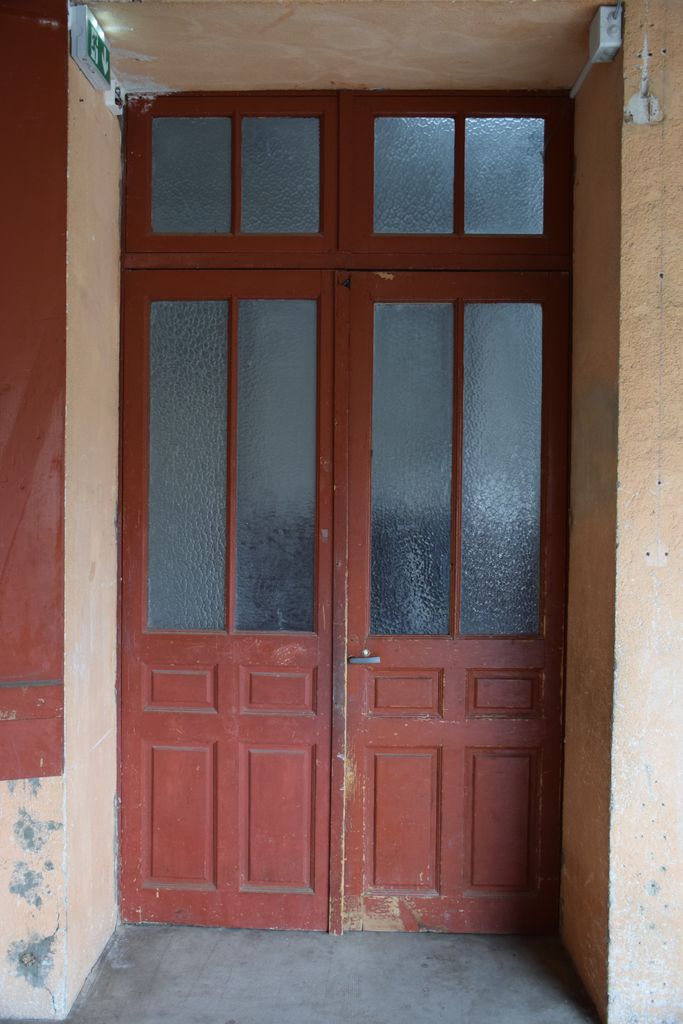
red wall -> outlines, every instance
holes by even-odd
[[[64,555],[63,536],[66,285],[67,50],[66,0],[18,0],[0,3],[0,60],[3,142],[0,155],[0,778],[61,773],[61,691],[45,681],[61,686],[63,671],[63,597]],[[19,681],[36,687],[7,686]]]

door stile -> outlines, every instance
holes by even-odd
[[[348,472],[349,366],[351,275],[342,271],[334,275],[334,307],[335,329],[334,361],[333,518],[333,569],[332,696],[330,797],[329,931],[333,934],[343,933],[345,874],[345,829],[348,776],[347,770],[347,667],[348,597]]]
[[[571,383],[571,315],[569,274],[548,274],[548,296],[545,308],[547,333],[559,342],[566,338],[566,343],[546,344],[544,348],[547,354],[543,376],[543,429],[546,442],[541,469],[547,481],[542,496],[542,550],[545,556],[541,566],[542,579],[548,580],[553,572],[561,574],[562,586],[543,586],[542,627],[546,640],[546,677],[559,680],[555,692],[547,690],[549,733],[558,754],[555,765],[546,763],[540,781],[553,794],[546,801],[546,841],[539,853],[540,869],[550,875],[553,865],[561,860],[563,771],[564,767],[563,751],[565,714],[566,605],[569,521],[570,411]],[[558,878],[555,888],[555,900],[559,907],[560,883]]]
[[[549,572],[552,563],[564,565],[567,559],[567,538],[570,432],[571,350],[569,281],[567,274],[548,274],[547,333],[561,339],[563,332],[568,336],[567,344],[548,344],[543,384],[545,398],[543,411],[545,436],[547,440],[542,472],[547,475],[546,501],[543,506],[544,544],[547,564],[542,567],[544,574]],[[565,626],[566,594],[558,587],[547,591],[542,611],[547,636],[560,638],[557,648],[558,656],[564,646],[563,637]]]
[[[349,369],[355,377],[349,376],[348,401],[348,493],[349,511],[346,573],[349,608],[347,635],[348,650],[356,654],[366,645],[370,611],[370,571],[364,572],[362,566],[363,558],[370,545],[370,524],[364,510],[370,507],[371,487],[373,337],[372,324],[358,315],[371,301],[371,284],[374,274],[352,274],[348,307],[350,320],[348,333]],[[366,790],[364,783],[365,766],[358,757],[353,731],[354,726],[349,691],[354,682],[345,663],[346,683],[346,728],[347,732],[346,771],[344,791],[345,825],[344,848],[344,903],[343,930],[360,931],[363,925],[361,902],[353,887],[353,865],[364,859],[363,816],[358,814],[359,793],[365,811]],[[359,450],[352,440],[356,435],[359,422],[367,428],[367,444]],[[351,523],[352,485],[354,518]],[[364,624],[359,632],[358,623]]]
[[[134,792],[139,770],[131,739],[137,740],[125,718],[123,704],[132,647],[127,620],[139,613],[139,596],[135,588],[135,574],[132,569],[138,555],[128,526],[130,497],[142,486],[141,479],[144,455],[139,446],[125,446],[130,425],[140,438],[143,434],[141,409],[147,407],[147,394],[142,402],[136,404],[131,398],[140,382],[146,382],[146,356],[147,341],[134,347],[125,343],[138,323],[140,298],[137,289],[130,287],[130,274],[124,272],[122,276],[122,320],[120,365],[121,381],[120,440],[121,458],[119,476],[120,511],[119,592],[120,596],[118,690],[118,726],[119,802],[118,825],[119,858],[118,885],[119,909],[123,904],[128,878],[128,852],[124,837],[127,824],[142,831],[142,812],[139,806],[129,807],[128,788]],[[146,542],[140,555],[146,563]],[[135,524],[140,531],[142,519],[140,514]]]

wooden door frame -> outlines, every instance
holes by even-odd
[[[346,762],[346,664],[348,591],[347,562],[349,510],[348,506],[349,362],[350,295],[347,283],[352,271],[398,272],[419,271],[523,271],[572,272],[571,207],[573,105],[564,92],[389,90],[381,94],[324,91],[205,94],[179,94],[134,100],[127,110],[124,145],[128,156],[124,179],[121,276],[122,334],[125,326],[126,277],[129,271],[172,270],[317,270],[328,273],[334,282],[333,459],[332,675],[329,866],[329,932],[340,935],[343,928],[345,789],[350,769]],[[353,213],[353,191],[350,187],[352,155],[349,133],[355,105],[400,107],[402,101],[411,109],[442,111],[447,100],[461,117],[469,110],[478,115],[552,115],[554,138],[559,139],[560,153],[553,164],[556,178],[544,209],[552,211],[552,244],[538,247],[503,239],[499,248],[471,237],[471,245],[431,248],[418,238],[396,249],[366,246],[354,251],[348,239],[358,237],[357,215]],[[316,102],[329,118],[332,103],[338,104],[339,118],[334,170],[329,160],[321,160],[326,223],[337,226],[336,244],[329,245],[330,228],[317,244],[263,246],[261,238],[236,246],[187,244],[187,239],[163,248],[138,228],[149,212],[149,200],[140,193],[141,171],[150,174],[150,137],[140,125],[140,117],[152,117],[156,108],[182,116],[198,116],[212,104],[225,113],[237,105],[246,112],[310,113]],[[118,662],[118,748],[119,836],[121,816],[120,800],[123,765],[121,754],[122,633],[122,545],[119,541]],[[336,218],[329,220],[330,175],[337,174],[338,188]],[[566,553],[568,464],[566,450],[560,471],[565,499],[564,533]],[[120,424],[119,493],[121,489],[124,456],[121,413]],[[340,221],[345,212],[354,220],[352,234],[345,233]],[[563,403],[569,399],[571,380],[570,373],[561,394]],[[121,348],[121,412],[124,404],[122,343]],[[119,889],[122,866],[122,843],[119,837]],[[457,160],[461,170],[464,147],[460,145]],[[566,599],[561,613],[566,625]],[[131,220],[139,225],[130,233]]]

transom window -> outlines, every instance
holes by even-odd
[[[133,102],[128,116],[128,190],[127,241],[130,252],[375,252],[439,254],[567,254],[569,242],[568,214],[556,200],[564,191],[569,171],[570,118],[565,98],[490,98],[361,93],[357,94],[287,96],[159,97],[152,102]]]

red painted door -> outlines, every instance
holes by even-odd
[[[545,931],[557,925],[568,361],[567,269],[571,264],[571,105],[565,97],[362,93],[180,95],[133,99],[127,110],[124,311],[121,746],[122,909],[125,920],[289,928],[424,928],[452,931]]]
[[[344,927],[353,929],[499,932],[548,931],[556,927],[558,891],[561,722],[561,659],[563,628],[566,408],[568,349],[566,277],[559,274],[358,273],[351,277],[349,349],[349,511],[347,716]]]
[[[156,271],[126,274],[123,415],[122,764],[122,911],[125,920],[325,930],[328,918],[331,608],[332,546],[331,528],[332,338],[331,275],[317,271],[253,272]]]
[[[563,275],[536,273],[358,273],[338,276],[335,340],[331,274],[317,271],[156,271],[127,274],[123,438],[122,906],[125,920],[324,930],[328,925],[333,625],[336,638],[338,712],[346,705],[344,850],[344,928],[503,932],[553,930],[557,912],[563,608],[567,351],[567,288]],[[332,865],[342,857],[341,814],[332,817]],[[332,537],[333,421],[338,535]],[[336,412],[333,418],[332,341],[337,345]],[[339,593],[332,606],[333,549]]]

